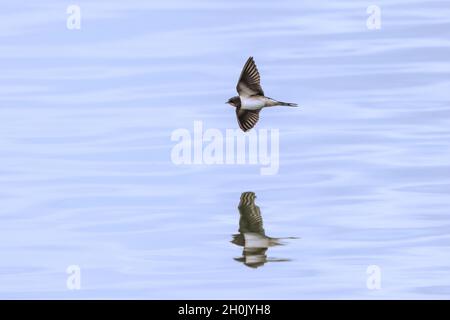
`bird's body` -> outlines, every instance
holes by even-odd
[[[270,106],[274,106],[276,105],[276,101],[270,98],[262,96],[252,96],[248,97],[242,97],[241,100],[241,108],[245,110],[257,110]]]
[[[242,71],[236,88],[239,95],[231,98],[226,102],[235,107],[238,121],[240,127],[244,132],[253,128],[259,119],[259,113],[262,108],[277,106],[285,106],[296,107],[298,104],[282,102],[265,96],[262,88],[260,84],[260,76],[255,63],[252,57],[250,57],[244,66]]]

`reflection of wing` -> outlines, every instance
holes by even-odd
[[[254,192],[244,192],[241,196],[240,202],[238,208],[240,213],[239,230],[240,233],[246,233],[250,232],[257,233],[264,235],[263,222],[259,207],[255,204],[255,200],[256,196]]]
[[[246,110],[239,107],[236,108],[236,112],[238,123],[240,128],[245,132],[251,129],[255,126],[259,119],[259,114],[260,110]]]
[[[249,57],[247,61],[242,70],[236,89],[240,96],[247,97],[255,95],[260,95],[265,96],[260,84],[260,76],[258,70],[254,61],[253,57]]]

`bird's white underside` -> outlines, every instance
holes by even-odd
[[[274,102],[273,100],[266,97],[244,97],[240,96],[241,102],[241,108],[245,110],[257,110],[267,106],[269,106]]]

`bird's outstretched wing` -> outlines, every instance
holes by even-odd
[[[238,123],[240,128],[245,132],[251,129],[255,126],[259,119],[259,115],[260,109],[258,110],[247,110],[240,108],[242,107],[238,107],[236,108],[236,112]]]
[[[259,206],[255,205],[255,201],[256,195],[252,192],[245,192],[242,193],[240,202],[238,207],[240,215],[239,228],[239,232],[244,233],[252,232],[264,235],[263,222]]]
[[[244,97],[248,96],[259,95],[265,96],[263,90],[260,84],[260,76],[258,70],[254,61],[253,57],[249,57],[243,68],[236,88],[239,95]]]

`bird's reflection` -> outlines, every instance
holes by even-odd
[[[289,259],[282,259],[268,258],[267,255],[268,248],[273,246],[282,245],[281,238],[274,238],[266,236],[263,226],[263,221],[259,207],[255,203],[256,196],[254,192],[242,192],[238,208],[240,214],[238,234],[233,235],[233,240],[230,242],[243,247],[242,256],[234,260],[244,263],[247,267],[256,268],[262,266],[267,262],[272,262],[289,261]]]

